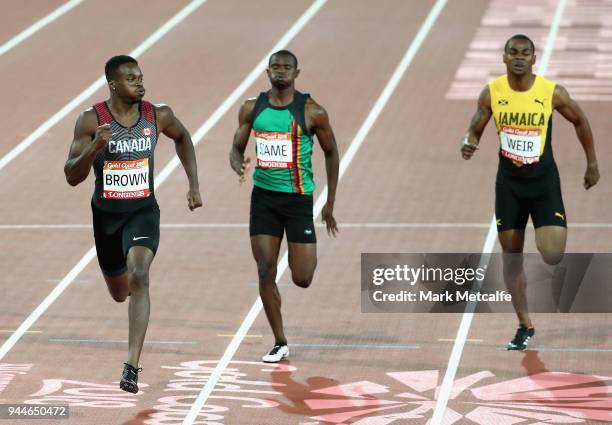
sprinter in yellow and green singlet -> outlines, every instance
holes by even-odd
[[[526,35],[518,34],[510,38],[505,45],[503,59],[507,70],[506,74],[491,82],[482,91],[478,100],[477,110],[461,143],[461,152],[464,159],[469,160],[476,150],[483,132],[489,120],[493,116],[500,142],[498,171],[496,181],[495,213],[499,240],[504,254],[504,278],[512,296],[512,301],[519,320],[519,327],[513,339],[506,347],[510,350],[524,350],[535,331],[528,312],[526,296],[526,280],[522,262],[525,228],[530,215],[535,229],[536,245],[546,263],[553,265],[560,263],[565,251],[567,232],[566,216],[562,199],[559,175],[553,156],[551,143],[553,110],[557,111],[575,127],[576,134],[585,152],[587,164],[584,179],[584,186],[586,190],[598,183],[599,175],[592,133],[586,116],[564,87],[533,73],[532,68],[536,60],[534,43]]]
[[[230,165],[239,176],[239,181],[243,183],[251,166],[251,158],[243,156],[252,131],[255,144],[256,160],[253,176],[254,184],[251,199],[249,230],[252,250],[257,266],[259,278],[259,290],[265,312],[275,337],[274,347],[263,357],[263,362],[277,362],[288,357],[289,350],[284,332],[281,311],[281,298],[276,284],[277,264],[282,237],[286,232],[288,245],[288,259],[293,281],[299,287],[308,288],[312,281],[317,262],[315,229],[313,221],[313,193],[315,188],[311,159],[313,148],[313,137],[316,136],[325,156],[328,190],[326,203],[322,211],[322,219],[326,224],[328,234],[335,237],[338,230],[333,213],[339,170],[339,157],[336,142],[326,111],[308,95],[295,91],[294,82],[299,74],[297,56],[286,50],[281,50],[271,55],[267,72],[272,88],[255,98],[246,100],[239,112],[239,126],[235,134],[230,155]]]

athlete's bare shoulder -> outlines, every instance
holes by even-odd
[[[239,112],[239,123],[242,125],[251,122],[251,116],[253,112],[256,103],[257,97],[252,97],[245,100],[241,106]]]
[[[251,97],[246,99],[241,107],[242,108],[247,108],[251,110],[253,109],[256,103],[257,99],[257,97]]]
[[[162,103],[155,103],[157,104],[153,104],[154,108],[155,109],[157,113],[171,113],[172,111],[171,107],[169,105]]]
[[[320,116],[321,115],[326,115],[327,113],[324,107],[313,99],[312,97],[308,96],[305,106],[306,110],[311,116],[316,115]]]
[[[83,117],[84,118],[89,119],[96,118],[97,120],[97,114],[94,108],[95,107],[90,107],[82,112],[79,118]]]
[[[487,107],[490,108],[491,103],[491,99],[490,88],[488,84],[486,84],[481,91],[478,98],[478,102],[479,106],[483,107]]]
[[[75,130],[75,134],[82,135],[87,135],[94,134],[98,126],[98,118],[96,113],[93,107],[90,107],[82,112],[79,116],[76,123]]]
[[[327,112],[323,106],[318,103],[313,99],[310,95],[306,101],[305,108],[305,113],[309,121],[315,125],[315,126],[323,123],[328,121],[328,116]]]
[[[174,113],[170,106],[166,104],[160,103],[156,103],[158,104],[153,104],[156,115],[157,120],[162,129],[167,124],[172,123],[175,117]]]

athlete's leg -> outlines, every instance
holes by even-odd
[[[137,369],[149,320],[150,310],[149,283],[149,272],[151,264],[157,251],[160,235],[160,212],[158,206],[155,204],[132,213],[123,230],[123,246],[127,269],[127,278],[130,295],[128,310],[129,323],[128,356],[126,363]]]
[[[115,276],[108,276],[103,272],[104,278],[111,296],[115,301],[120,303],[125,301],[129,295],[128,277],[128,273],[126,272],[120,274]]]
[[[313,218],[313,199],[312,195],[304,195],[296,194],[292,196],[292,201],[287,207],[285,211],[286,216],[285,221],[285,227],[288,245],[288,260],[292,275],[293,282],[298,286],[304,288],[308,288],[312,282],[313,277],[317,263],[316,238],[316,233]]]
[[[495,208],[499,240],[503,253],[503,271],[505,283],[512,297],[512,302],[521,325],[529,326],[531,324],[526,297],[526,279],[523,267],[523,251],[526,225],[528,220],[532,202],[526,197],[529,187],[508,176],[500,169],[497,174],[495,196]]]
[[[298,286],[304,288],[308,288],[312,282],[313,277],[317,263],[316,243],[302,243],[288,242],[288,254],[289,266],[291,270],[293,282]]]
[[[531,325],[531,320],[529,316],[526,294],[526,279],[523,267],[523,252],[525,229],[513,229],[504,231],[498,233],[499,239],[503,252],[503,266],[504,280],[509,291],[512,296],[512,302],[520,324],[527,326]]]
[[[537,189],[537,197],[534,202],[532,217],[535,229],[536,246],[541,255],[544,262],[553,266],[551,271],[552,279],[552,295],[559,309],[567,271],[565,267],[556,266],[563,260],[566,246],[567,232],[566,215],[562,196],[560,179],[556,167],[533,186]]]
[[[281,297],[276,282],[277,264],[281,241],[281,237],[263,234],[251,235],[251,244],[253,255],[257,265],[259,281],[259,291],[267,318],[272,329],[275,339],[275,344],[286,344],[287,341],[284,334],[281,311]]]
[[[122,247],[122,218],[118,215],[101,211],[92,205],[94,235],[97,253],[98,262],[111,297],[117,302],[123,302],[128,297],[129,293],[126,263]]]
[[[555,265],[561,262],[565,251],[567,235],[567,228],[559,226],[542,226],[535,229],[535,235],[537,248],[545,262],[550,265]]]
[[[154,253],[150,248],[143,246],[132,246],[129,250],[127,256],[127,276],[129,291],[131,292],[128,311],[129,323],[128,360],[125,362],[137,369],[149,320],[150,310],[149,283],[149,269],[154,257]]]

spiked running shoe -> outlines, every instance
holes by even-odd
[[[531,337],[533,337],[535,333],[535,329],[533,325],[527,326],[521,324],[517,330],[514,338],[509,342],[507,346],[507,350],[515,350],[522,351],[526,349],[529,341]]]
[[[138,381],[138,373],[142,371],[142,368],[135,368],[131,365],[127,363],[124,363],[124,368],[121,381],[120,382],[120,388],[127,392],[136,394],[139,390],[137,383]]]
[[[262,357],[262,361],[268,363],[276,363],[282,360],[287,358],[289,355],[289,350],[287,344],[275,344],[269,353]]]

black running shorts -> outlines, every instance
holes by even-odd
[[[160,235],[160,211],[157,203],[142,208],[135,211],[120,213],[108,212],[100,209],[92,204],[93,224],[95,243],[99,265],[103,273],[107,276],[118,276],[127,270],[126,263],[127,253],[132,246],[144,246],[156,253],[158,247]]]
[[[562,198],[560,180],[557,168],[554,166],[542,176],[531,178],[520,178],[509,176],[502,169],[498,170],[496,182],[495,212],[498,232],[513,229],[525,229],[529,216],[531,216],[535,228],[543,226],[556,226],[567,227],[564,205]]]
[[[313,219],[313,196],[293,193],[287,193],[267,190],[254,185],[251,198],[249,236],[264,234],[282,238],[285,230],[287,237],[287,241],[294,243],[316,243],[316,237]]]

